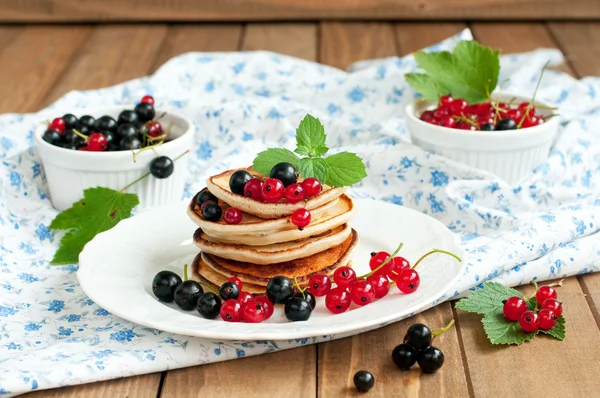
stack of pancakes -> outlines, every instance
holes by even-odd
[[[218,287],[231,277],[236,276],[244,283],[244,291],[256,294],[264,293],[269,279],[279,275],[296,278],[301,286],[307,284],[311,276],[318,273],[332,274],[338,266],[348,265],[352,251],[358,243],[358,233],[347,225],[355,210],[355,205],[351,198],[344,193],[345,189],[324,186],[320,194],[293,204],[283,200],[277,203],[264,203],[231,192],[229,188],[229,178],[236,170],[231,170],[207,179],[207,189],[217,198],[224,214],[229,207],[236,207],[243,212],[242,222],[238,224],[227,224],[222,218],[216,222],[204,220],[195,196],[188,207],[188,215],[199,226],[194,235],[194,242],[202,250],[194,260],[192,274],[194,279]],[[311,212],[311,221],[309,225],[301,229],[291,223],[291,214],[297,209],[303,207]],[[265,178],[249,169],[250,173],[259,178]]]

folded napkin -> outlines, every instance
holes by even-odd
[[[77,266],[48,267],[59,240],[47,227],[56,214],[50,203],[44,173],[32,144],[33,129],[40,121],[88,107],[118,105],[129,107],[144,94],[153,94],[159,107],[179,110],[196,122],[195,142],[187,162],[191,174],[181,198],[189,198],[202,187],[207,176],[232,167],[251,163],[256,153],[270,146],[293,147],[295,127],[307,112],[321,118],[331,146],[360,153],[367,165],[369,177],[350,190],[355,197],[380,199],[412,208],[437,218],[460,236],[469,257],[466,273],[443,300],[462,295],[488,279],[511,285],[596,271],[600,268],[600,236],[597,232],[600,212],[600,108],[595,94],[600,91],[600,79],[589,77],[579,81],[560,72],[547,71],[537,97],[560,105],[561,121],[560,135],[547,161],[539,165],[522,184],[513,187],[491,175],[411,146],[402,114],[403,104],[414,98],[402,75],[417,68],[412,56],[357,63],[350,72],[267,52],[238,53],[189,53],[172,59],[151,76],[104,89],[70,93],[37,114],[0,116],[0,394],[11,396],[28,391],[134,375],[265,353],[337,338],[341,335],[286,341],[220,342],[171,334],[136,325],[112,315],[82,294],[76,276]],[[502,81],[510,77],[505,89],[530,96],[544,63],[560,64],[563,56],[555,49],[502,57]],[[436,50],[451,49],[458,40],[472,38],[468,30],[435,46]]]

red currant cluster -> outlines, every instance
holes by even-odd
[[[489,101],[482,103],[469,105],[464,99],[456,98],[447,95],[441,97],[437,108],[424,111],[420,116],[421,120],[434,125],[458,129],[476,131],[509,130],[536,126],[544,123],[544,119],[541,115],[537,115],[535,107],[530,102],[524,102],[515,106],[511,103],[496,101]]]
[[[242,281],[236,277],[231,277],[220,287],[220,295],[224,300],[220,308],[220,318],[227,322],[235,322],[260,323],[270,318],[274,312],[274,305],[266,295],[255,296],[248,292],[242,290]]]
[[[562,304],[556,300],[557,296],[556,290],[550,286],[541,286],[536,292],[535,298],[537,303],[536,307],[539,311],[533,310],[529,310],[526,301],[522,298],[517,296],[513,296],[504,301],[503,313],[506,318],[511,321],[518,321],[521,328],[527,333],[535,332],[539,329],[544,330],[549,330],[555,326],[558,318],[562,315]]]

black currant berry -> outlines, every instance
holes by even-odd
[[[393,349],[392,354],[392,360],[397,366],[400,370],[409,370],[412,365],[414,365],[417,359],[417,352],[415,348],[411,345],[407,344],[400,344]]]
[[[286,188],[289,185],[297,182],[298,177],[298,173],[293,165],[289,163],[283,162],[277,164],[271,169],[270,176],[271,178],[275,178],[281,181]]]
[[[117,129],[117,123],[114,118],[106,115],[97,119],[94,125],[94,128],[99,131],[109,131],[115,133]]]
[[[494,131],[495,129],[493,123],[486,123],[481,126],[481,130],[484,131]]]
[[[101,131],[102,134],[106,137],[107,141],[107,150],[110,151],[114,151],[119,150],[120,146],[119,145],[119,141],[114,133],[107,131]]]
[[[209,203],[204,206],[203,212],[203,216],[205,220],[214,222],[219,221],[222,215],[222,210],[220,206],[218,204],[214,203]]]
[[[303,299],[309,303],[312,312],[316,306],[316,301],[315,296],[306,290],[303,293],[299,292],[294,293],[293,297],[298,297]]]
[[[427,326],[423,324],[418,323],[409,327],[409,328],[404,338],[404,343],[411,345],[417,350],[421,350],[426,348],[426,347],[430,346],[432,338],[431,330]]]
[[[354,384],[356,388],[359,392],[368,392],[374,385],[375,381],[374,377],[371,372],[362,370],[356,373],[353,378]]]
[[[496,126],[496,130],[512,130],[517,128],[517,124],[514,120],[509,118],[506,118],[499,121]]]
[[[177,305],[182,309],[188,311],[192,310],[197,308],[199,297],[203,294],[203,290],[202,286],[195,281],[191,280],[183,281],[175,290],[174,295],[174,300]]]
[[[118,126],[116,134],[120,139],[131,136],[136,137],[137,137],[138,131],[136,127],[132,124],[123,124],[119,126]]]
[[[122,138],[119,145],[121,150],[131,150],[140,149],[141,147],[141,142],[138,138],[137,136],[127,136],[123,138]]]
[[[299,296],[291,298],[285,302],[284,312],[287,319],[294,322],[297,321],[305,321],[309,319],[312,312],[312,309],[308,301]]]
[[[169,157],[165,156],[162,156],[155,158],[151,161],[150,166],[150,172],[155,178],[162,179],[169,178],[167,177],[171,176],[174,170],[174,163]]]
[[[138,121],[138,115],[132,110],[123,110],[119,115],[117,121],[117,125],[120,126],[126,124],[130,124],[135,125]]]
[[[202,206],[202,205],[206,200],[210,200],[216,203],[218,203],[218,201],[217,197],[210,192],[207,188],[203,188],[196,196],[196,201],[198,206]]]
[[[252,179],[252,175],[248,172],[244,170],[239,170],[235,172],[230,176],[229,184],[231,192],[240,195],[244,195],[244,188],[247,182]]]
[[[151,120],[155,117],[155,111],[154,107],[150,104],[146,103],[141,103],[136,106],[134,110],[137,115],[138,119],[140,122],[144,123]]]
[[[43,133],[42,138],[43,140],[51,144],[52,145],[59,145],[61,141],[61,137],[59,132],[55,130],[47,130]]]
[[[238,286],[233,282],[225,282],[220,288],[220,295],[223,300],[233,299],[237,300],[240,294],[240,290]]]
[[[80,133],[84,135],[88,135],[91,133],[94,128],[96,120],[92,116],[86,115],[83,116],[78,119],[78,124],[77,129]]]
[[[444,360],[444,355],[442,351],[436,347],[430,346],[423,350],[418,353],[417,361],[420,367],[424,373],[434,373],[443,366]]]
[[[62,117],[65,123],[65,129],[69,129],[76,128],[77,124],[78,124],[78,120],[76,116],[72,114],[66,114],[62,116]]]
[[[205,292],[200,296],[198,301],[197,310],[203,318],[211,319],[215,319],[219,315],[221,306],[221,301],[219,297],[215,293],[211,292]]]
[[[293,293],[293,283],[291,279],[287,277],[283,276],[277,276],[270,279],[267,286],[267,296],[272,303],[277,304],[284,304],[292,297]]]
[[[152,290],[154,294],[160,301],[167,302],[172,302],[174,298],[175,289],[182,283],[182,279],[178,275],[173,272],[169,271],[160,271],[154,278],[152,284]]]

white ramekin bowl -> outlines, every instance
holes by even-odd
[[[93,187],[104,187],[119,190],[149,172],[150,161],[158,156],[168,156],[173,160],[187,151],[190,147],[194,130],[192,122],[182,115],[167,111],[160,121],[165,129],[171,127],[172,140],[156,148],[156,152],[149,149],[138,154],[134,163],[132,151],[90,152],[65,149],[48,143],[41,138],[47,128],[45,124],[37,127],[34,134],[35,146],[43,164],[53,206],[59,210],[64,210],[83,197],[83,190]],[[139,196],[141,208],[160,206],[181,200],[187,173],[186,156],[176,161],[173,174],[166,179],[158,179],[150,175],[126,190],[127,193],[134,193]],[[76,116],[90,115],[97,118],[103,115],[108,115],[117,118],[123,107],[87,109],[83,112],[76,113]],[[160,115],[166,111],[157,109],[156,114]]]
[[[531,172],[534,167],[545,161],[556,138],[558,130],[558,117],[553,117],[541,125],[524,129],[501,131],[471,131],[448,128],[430,124],[419,119],[420,114],[426,110],[435,108],[436,104],[421,100],[417,100],[406,105],[405,111],[408,129],[413,143],[424,149],[474,167],[489,171],[510,184],[515,184]],[[530,98],[506,93],[500,93],[493,98],[508,102],[515,97],[518,103],[530,101]],[[553,113],[550,109],[537,109],[537,113],[547,117]],[[550,108],[548,103],[535,100],[536,104]]]

